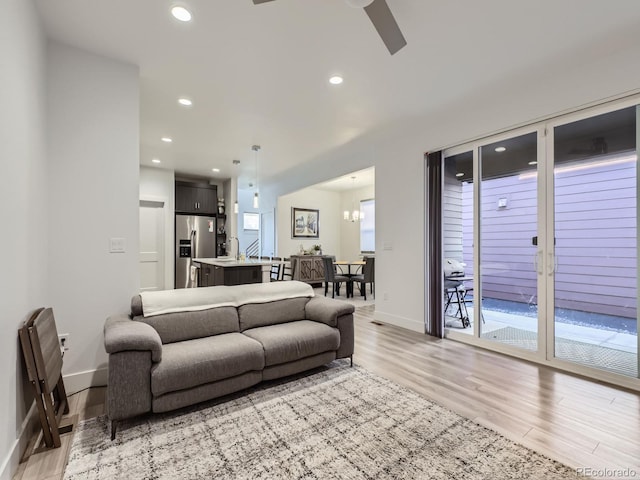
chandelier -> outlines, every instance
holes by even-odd
[[[356,222],[363,220],[364,214],[359,208],[359,206],[355,198],[355,181],[356,177],[352,175],[352,193],[351,210],[345,210],[343,213],[343,218],[345,221]],[[358,206],[358,208],[355,207]]]

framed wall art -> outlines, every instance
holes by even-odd
[[[292,207],[292,238],[319,238],[319,210],[315,209],[309,209]]]

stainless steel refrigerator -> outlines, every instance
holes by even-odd
[[[211,258],[216,257],[216,217],[188,215],[176,215],[175,222],[176,259],[175,266],[175,288],[192,288],[198,286],[199,272],[193,263],[193,258]]]

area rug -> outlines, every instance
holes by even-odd
[[[570,361],[624,375],[638,377],[638,362],[636,354],[624,351],[563,338],[556,338],[555,350],[557,358]],[[525,349],[537,350],[537,333],[522,329],[506,327],[481,334],[482,337]]]
[[[99,417],[81,423],[76,429],[64,478],[68,480],[83,479],[444,479],[546,479],[553,480],[581,478],[572,469],[513,442],[494,432],[437,405],[409,390],[357,367],[334,362],[331,367],[291,381],[267,384],[221,402],[161,415],[150,415],[122,426],[115,441],[110,441],[107,417]]]

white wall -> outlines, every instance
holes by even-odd
[[[105,384],[107,356],[104,350],[102,330],[105,319],[112,314],[130,312],[130,298],[139,290],[139,230],[139,68],[54,42],[48,45],[47,113],[49,157],[48,229],[50,233],[48,275],[50,301],[55,313],[59,332],[70,333],[69,350],[65,355],[64,373],[67,390],[72,391],[93,384]],[[125,238],[126,253],[109,253],[110,238]]]
[[[360,222],[351,222],[343,220],[341,224],[341,259],[350,261],[359,259],[361,255],[360,244]],[[375,187],[372,185],[363,188],[347,191],[341,193],[341,211],[351,211],[355,208],[360,208],[360,201],[367,200],[375,198]]]
[[[32,309],[47,305],[47,240],[48,236],[46,190],[45,71],[45,44],[33,2],[21,0],[4,1],[0,21],[0,140],[0,222],[2,226],[0,241],[3,262],[0,274],[0,356],[0,479],[10,480],[24,446],[19,443],[22,425],[32,401],[22,361],[22,355],[17,338],[17,330]]]
[[[315,188],[307,188],[290,194],[279,197],[277,201],[276,217],[277,239],[277,248],[278,256],[286,257],[298,253],[301,243],[305,251],[316,244],[320,244],[324,255],[334,255],[338,258],[342,258],[341,243],[341,224],[342,220],[341,197],[339,193]],[[291,207],[314,209],[319,209],[319,238],[308,239],[304,238],[292,238],[291,225]]]
[[[173,289],[175,278],[175,243],[174,239],[175,221],[175,176],[173,170],[168,170],[142,166],[140,169],[140,177],[139,192],[141,200],[161,201],[165,202],[164,213],[165,236],[164,241],[165,289]]]

